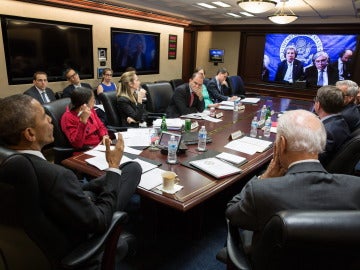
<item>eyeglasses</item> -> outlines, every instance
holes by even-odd
[[[69,80],[73,78],[77,75],[79,74],[76,72],[75,73],[67,77],[68,81]]]
[[[112,74],[103,74],[106,76],[112,76]]]

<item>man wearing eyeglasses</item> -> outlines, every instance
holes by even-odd
[[[42,71],[38,71],[34,73],[33,78],[33,86],[24,92],[24,94],[28,95],[34,98],[40,102],[40,104],[43,104],[51,102],[56,100],[54,93],[51,89],[46,86],[48,85],[47,74]]]
[[[63,90],[63,98],[69,97],[70,99],[71,95],[71,94],[75,88],[79,87],[83,87],[91,89],[93,88],[87,83],[82,83],[81,84],[79,75],[74,69],[70,68],[65,71],[65,75],[66,79],[71,83]]]
[[[202,91],[203,78],[202,74],[198,73],[194,73],[190,79],[189,78],[189,83],[182,84],[176,88],[173,95],[167,110],[167,117],[177,117],[188,114],[193,113],[202,112],[205,107]]]
[[[305,79],[308,87],[312,87],[330,85],[334,85],[339,79],[338,71],[328,64],[330,59],[328,54],[323,51],[319,51],[312,57],[313,65],[305,69]]]

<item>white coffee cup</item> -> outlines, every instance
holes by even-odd
[[[174,172],[170,171],[166,171],[162,173],[163,183],[163,190],[166,191],[172,192],[174,189],[175,183],[178,181],[177,176]]]

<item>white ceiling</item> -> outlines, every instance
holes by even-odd
[[[238,12],[244,11],[236,4],[237,0],[221,0],[232,6],[228,8],[221,8],[209,9],[200,7],[194,4],[199,2],[211,4],[214,0],[131,0],[124,1],[122,0],[94,0],[92,1],[117,5],[123,7],[128,7],[152,12],[158,14],[163,14],[192,21],[193,25],[214,25],[237,24],[274,24],[268,20],[267,16],[274,14],[280,5],[279,3],[274,9],[262,14],[254,14],[254,17],[245,17]],[[300,18],[292,24],[318,24],[341,23],[360,23],[360,0],[287,0],[286,5]],[[230,12],[241,15],[241,18],[233,18],[225,13]],[[277,3],[281,0],[275,0]]]

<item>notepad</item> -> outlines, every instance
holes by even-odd
[[[245,163],[247,161],[246,158],[236,155],[224,152],[223,152],[215,156],[218,158],[227,161],[236,165],[239,165]]]
[[[214,157],[210,158],[209,158],[191,161],[188,163],[195,167],[205,172],[218,179],[226,177],[232,175],[237,174],[242,172],[242,170],[228,163]]]

